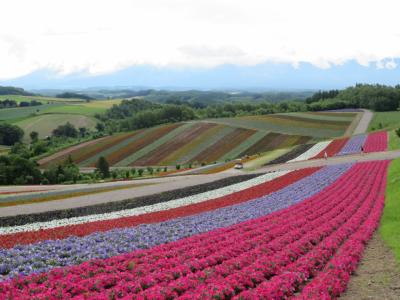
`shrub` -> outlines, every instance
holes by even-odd
[[[107,178],[110,176],[109,165],[107,161],[104,156],[101,156],[98,160],[96,165],[97,171],[101,174],[103,178]]]

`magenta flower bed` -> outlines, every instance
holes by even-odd
[[[364,246],[377,226],[383,207],[383,194],[385,187],[388,162],[382,161],[357,164],[329,186],[305,200],[279,211],[230,226],[214,230],[150,248],[104,259],[97,259],[74,266],[54,269],[45,273],[16,278],[0,284],[1,298],[26,299],[170,299],[176,298],[185,299],[278,299],[294,297],[301,299],[337,298],[345,289],[351,273],[356,267],[361,257]]]
[[[386,131],[382,131],[384,132],[377,132],[369,134],[365,142],[364,147],[364,151],[367,152],[371,152],[386,151],[388,147],[388,135]]]

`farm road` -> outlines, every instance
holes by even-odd
[[[367,131],[369,124],[371,121],[373,117],[373,112],[369,110],[363,109],[363,114],[360,121],[359,122],[353,133],[354,135],[359,134],[365,133]]]
[[[320,159],[267,166],[251,172],[247,172],[231,169],[217,174],[199,175],[186,175],[171,177],[145,179],[137,181],[138,185],[145,183],[152,183],[152,185],[132,187],[121,190],[111,191],[89,195],[73,197],[64,199],[38,203],[6,207],[0,208],[0,216],[9,216],[23,214],[27,214],[78,207],[108,202],[117,201],[169,191],[181,188],[210,182],[232,176],[247,173],[263,173],[281,170],[292,170],[313,167],[368,161],[392,159],[400,157],[400,150],[394,151],[379,152],[335,157],[329,158],[328,160]]]

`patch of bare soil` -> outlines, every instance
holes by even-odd
[[[395,259],[393,254],[387,245],[384,244],[378,232],[376,232],[370,241],[367,246],[362,260],[355,273],[352,277],[346,292],[340,299],[351,300],[375,299],[384,300],[400,299],[400,268]]]

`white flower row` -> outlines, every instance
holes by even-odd
[[[294,159],[287,161],[289,162],[293,162],[307,160],[315,156],[325,149],[332,141],[324,141],[316,144],[308,150],[300,155]]]
[[[290,172],[288,171],[279,171],[272,173],[268,173],[249,180],[221,188],[186,197],[161,203],[130,209],[129,209],[107,213],[68,218],[43,222],[39,222],[16,226],[0,228],[0,234],[11,234],[21,232],[27,232],[60,227],[87,223],[97,221],[118,219],[118,218],[134,216],[165,210],[202,202],[228,195],[232,193],[241,191],[274,179]]]

